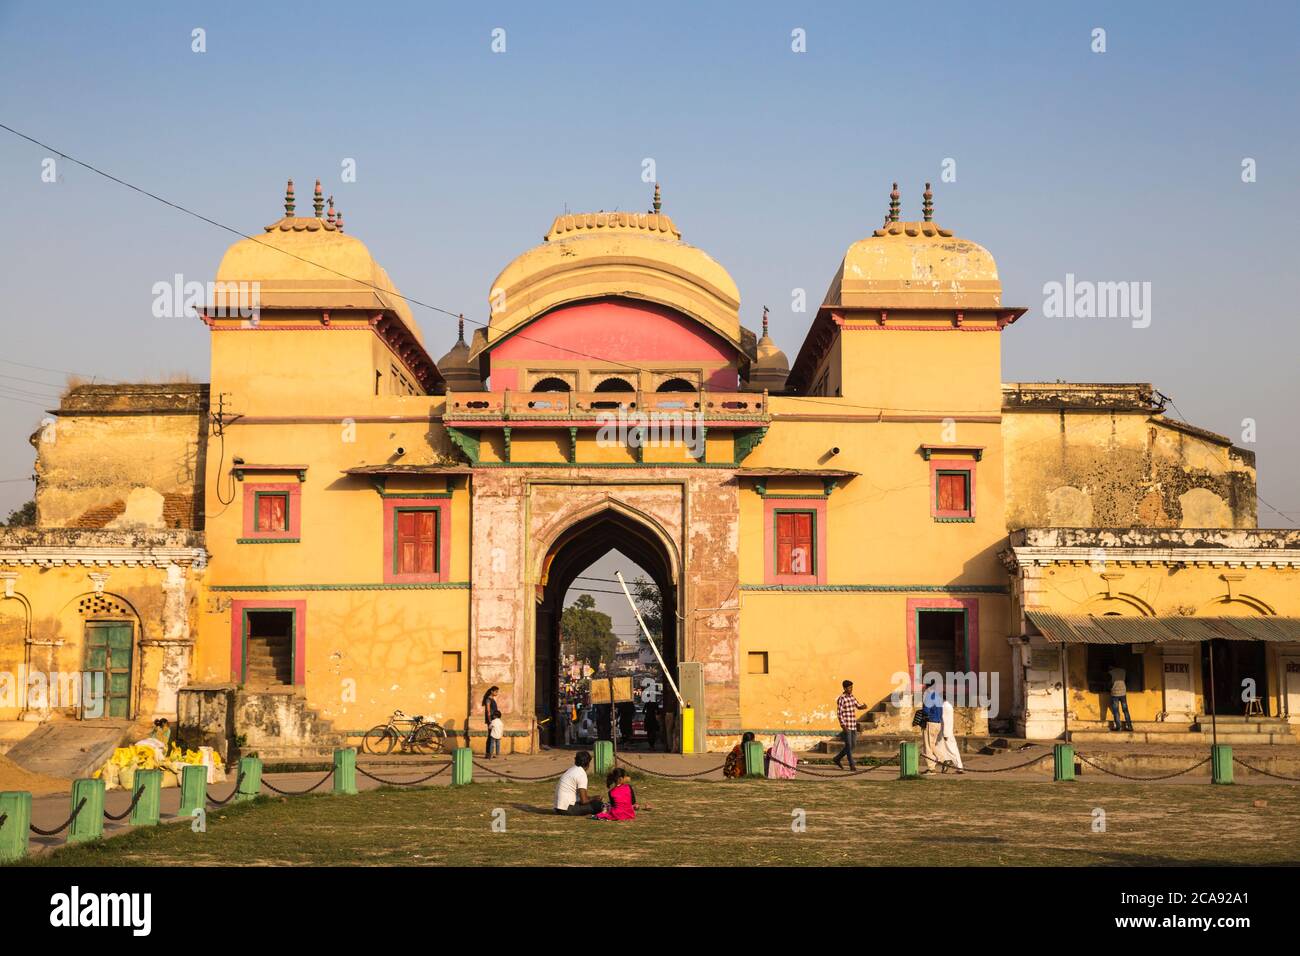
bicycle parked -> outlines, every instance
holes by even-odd
[[[447,733],[441,725],[420,715],[408,716],[396,709],[386,724],[376,725],[367,732],[363,741],[363,750],[369,754],[383,755],[391,753],[396,745],[402,752],[425,754],[450,753]]]

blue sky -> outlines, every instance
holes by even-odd
[[[154,3],[61,5],[0,2],[0,121],[245,232],[277,219],[285,177],[295,177],[303,209],[317,175],[405,294],[483,319],[491,279],[564,209],[645,209],[642,159],[654,158],[667,210],[685,234],[730,269],[742,292],[742,320],[756,328],[763,304],[772,307],[773,337],[793,356],[812,314],[791,312],[792,290],[803,287],[815,309],[847,246],[880,223],[892,180],[901,182],[904,218],[916,217],[924,181],[934,182],[937,221],[995,253],[1008,301],[1031,311],[1004,335],[1004,380],[1153,381],[1190,421],[1241,440],[1243,419],[1256,421],[1261,497],[1300,522],[1300,438],[1295,427],[1298,269],[1290,230],[1297,217],[1297,7],[1293,4],[816,4],[503,5]],[[41,182],[43,151],[0,130],[0,302],[0,515],[30,497],[31,450],[26,440],[70,371],[122,381],[182,372],[207,380],[207,334],[196,320],[152,318],[152,284],[176,275],[208,281],[232,236],[61,161],[57,183]],[[1042,285],[1070,273],[1087,280],[1152,282],[1152,323],[1044,318]],[[417,308],[431,352],[439,355],[455,337],[454,320]],[[191,52],[192,29],[205,29],[207,53]],[[791,52],[793,29],[806,30],[807,53]],[[1262,503],[1260,525],[1290,526]],[[1256,160],[1258,181],[1242,183],[1241,162]],[[340,182],[341,163],[356,160],[357,182]],[[1093,53],[1091,31],[1106,29],[1106,53]],[[505,29],[506,52],[491,52],[493,29]],[[956,160],[956,182],[939,181],[947,158]]]

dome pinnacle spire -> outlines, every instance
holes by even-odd
[[[898,182],[892,183],[892,190],[890,194],[889,211],[886,222],[899,222],[900,198],[900,194],[898,188]]]
[[[314,207],[314,211],[316,218],[321,218],[324,205],[324,201],[320,179],[318,178],[315,183],[313,203]]]
[[[287,182],[284,199],[284,208],[286,217],[293,217],[294,213],[295,205],[294,187],[293,180],[289,179]]]
[[[924,221],[929,222],[933,220],[933,195],[931,191],[931,184],[926,181],[922,207]]]

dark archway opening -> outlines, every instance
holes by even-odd
[[[686,379],[680,378],[673,378],[665,381],[659,385],[657,392],[662,393],[692,393],[698,391],[698,387]]]
[[[630,676],[638,693],[630,711],[625,707],[621,716],[636,723],[638,732],[623,744],[644,747],[651,743],[646,734],[646,709],[640,698],[646,686],[657,683],[661,690],[648,722],[659,727],[655,746],[673,748],[672,733],[677,727],[678,703],[649,647],[643,646],[640,655],[626,653],[628,645],[644,642],[612,570],[592,573],[594,563],[603,568],[618,567],[630,587],[638,576],[649,580],[649,591],[663,630],[651,635],[673,679],[677,681],[678,605],[671,559],[662,541],[645,525],[611,508],[577,523],[558,539],[546,557],[536,595],[535,660],[535,707],[543,746],[589,745],[589,735],[566,734],[563,709],[570,704],[578,705],[580,723],[589,700],[589,680],[573,678],[573,643],[562,641],[564,608],[579,594],[594,592],[608,596],[607,607],[624,609],[614,632],[624,647],[605,670],[613,676]],[[599,718],[603,731],[619,716],[617,706],[612,712],[598,707],[591,716]],[[596,672],[592,679],[605,678],[605,674]]]
[[[531,390],[535,393],[560,392],[570,392],[570,385],[564,380],[556,377],[547,377],[537,382]]]

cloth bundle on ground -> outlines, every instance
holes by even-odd
[[[208,768],[207,778],[209,783],[224,781],[226,777],[220,756],[210,747],[182,751],[175,743],[164,755],[162,742],[152,738],[146,738],[129,747],[116,748],[107,762],[93,774],[94,778],[104,779],[105,789],[133,789],[136,770],[163,769],[162,787],[178,787],[183,768],[187,765],[200,765]]]

